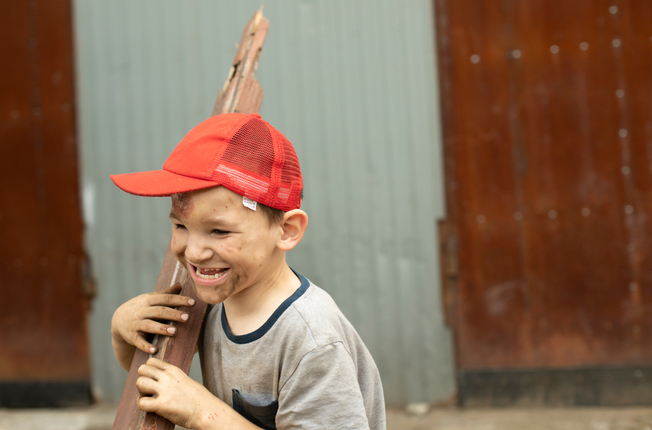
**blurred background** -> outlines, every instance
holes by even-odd
[[[301,163],[310,225],[302,244],[288,256],[291,266],[330,293],[361,335],[379,367],[388,405],[428,404],[474,406],[615,406],[652,404],[652,225],[652,3],[647,0],[332,0],[268,0],[263,9],[271,24],[256,75],[265,92],[261,114],[294,144]],[[127,376],[110,349],[110,318],[124,301],[153,289],[170,236],[168,198],[137,198],[119,191],[109,179],[109,174],[158,169],[185,133],[208,116],[227,75],[244,25],[262,4],[252,1],[13,0],[0,2],[1,163],[0,258],[0,406],[81,405],[96,400],[118,402]],[[190,374],[201,379],[197,362]]]

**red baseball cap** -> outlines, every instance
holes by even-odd
[[[302,177],[297,156],[289,140],[257,114],[228,113],[211,117],[193,128],[181,141],[169,156],[161,170],[111,175],[113,182],[121,189],[129,193],[142,196],[167,196],[221,185],[238,194],[270,207],[285,211],[299,208],[301,204],[300,194],[303,188]]]

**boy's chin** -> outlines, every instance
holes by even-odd
[[[228,297],[221,294],[210,288],[203,286],[195,284],[195,282],[192,282],[192,286],[195,293],[198,298],[202,301],[208,304],[217,304],[222,302]]]

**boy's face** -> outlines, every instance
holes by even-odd
[[[252,286],[263,285],[274,281],[276,272],[284,262],[283,252],[276,246],[283,233],[281,225],[271,225],[261,210],[254,211],[243,206],[241,196],[223,187],[219,186],[211,188],[172,196],[172,209],[170,215],[172,227],[171,249],[177,258],[190,274],[198,297],[208,303],[220,303],[232,296],[237,295]]]

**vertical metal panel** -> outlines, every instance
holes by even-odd
[[[362,336],[380,368],[389,404],[445,399],[453,390],[450,337],[441,314],[435,223],[443,212],[438,110],[431,10],[429,1],[294,1],[266,1],[265,13],[272,23],[257,75],[266,93],[260,113],[295,144],[304,175],[306,198],[303,205],[310,217],[308,232],[300,246],[288,256],[292,266],[331,293]],[[100,288],[92,319],[95,386],[104,396],[117,399],[126,376],[112,358],[109,330],[111,314],[119,304],[138,293],[151,291],[169,236],[166,199],[144,199],[126,195],[113,186],[107,175],[114,173],[159,168],[176,143],[194,125],[207,117],[228,69],[242,25],[261,4],[253,1],[127,2],[76,1],[80,119],[88,242]]]
[[[460,283],[456,333],[459,370],[469,370],[639,365],[652,363],[652,348],[648,340],[652,330],[649,268],[652,264],[650,138],[652,123],[650,96],[652,92],[652,4],[644,1],[508,1],[504,2],[439,0],[445,95],[447,178],[450,215],[459,232]]]
[[[25,406],[44,404],[87,403],[90,372],[86,324],[88,300],[83,291],[81,270],[84,260],[80,206],[74,108],[73,49],[71,2],[67,0],[4,2],[0,7],[0,57],[4,59],[0,75],[0,143],[0,199],[3,203],[0,209],[0,267],[3,311],[0,317],[0,405]],[[58,399],[52,399],[49,387],[74,390],[58,393]],[[23,382],[30,392],[24,395]]]

